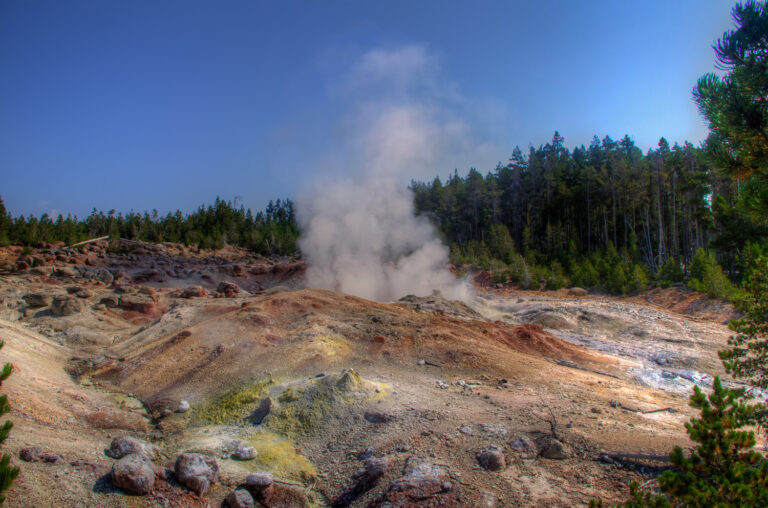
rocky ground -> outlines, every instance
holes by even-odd
[[[629,480],[648,481],[664,466],[664,461],[610,459],[611,451],[663,456],[676,444],[687,444],[683,424],[692,414],[686,403],[693,382],[704,385],[721,370],[715,351],[725,345],[731,308],[676,287],[622,300],[597,296],[578,290],[530,293],[478,283],[478,300],[468,305],[434,295],[381,304],[329,291],[301,288],[303,265],[299,260],[261,258],[236,249],[213,252],[167,244],[151,245],[123,241],[116,244],[96,243],[73,249],[47,245],[26,252],[19,248],[0,249],[0,335],[5,342],[0,359],[14,364],[14,373],[2,386],[11,403],[14,428],[4,446],[22,472],[7,498],[10,506],[246,506],[501,506],[583,506],[595,495],[616,502],[625,497]]]

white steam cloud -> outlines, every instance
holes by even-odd
[[[340,88],[344,95],[354,97],[352,112],[346,120],[349,159],[346,163],[347,176],[334,179],[326,174],[302,193],[297,202],[298,216],[302,230],[300,246],[308,265],[306,276],[308,286],[331,289],[377,301],[391,301],[409,294],[425,296],[437,288],[448,298],[466,300],[472,297],[471,287],[466,281],[458,279],[448,270],[448,248],[441,243],[427,219],[414,216],[413,194],[404,184],[406,178],[428,174],[454,166],[449,163],[461,150],[463,158],[468,157],[469,129],[446,103],[446,98],[455,96],[448,87],[436,88],[439,78],[435,59],[421,46],[409,46],[393,50],[374,50],[363,55],[341,83]],[[372,100],[366,92],[376,95]]]

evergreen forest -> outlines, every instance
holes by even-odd
[[[465,177],[455,172],[444,183],[437,177],[431,182],[412,181],[417,212],[430,218],[451,248],[452,261],[494,270],[498,282],[513,281],[528,289],[543,283],[551,289],[573,284],[619,294],[644,290],[652,284],[667,285],[698,277],[716,278],[710,292],[727,297],[729,282],[722,274],[718,262],[734,282],[739,279],[749,246],[765,237],[767,228],[741,207],[742,186],[738,179],[714,170],[706,151],[689,143],[671,145],[662,137],[657,148],[643,153],[628,135],[617,141],[605,136],[601,141],[596,135],[588,147],[565,148],[565,139],[556,131],[550,143],[524,152],[516,146],[507,165],[500,165],[485,175],[472,168]]]
[[[59,215],[54,219],[45,214],[38,218],[21,216],[13,217],[8,214],[0,198],[0,245],[14,244],[34,246],[44,242],[52,243],[62,241],[69,245],[86,239],[108,235],[112,238],[123,238],[148,242],[171,242],[207,248],[219,249],[226,245],[240,246],[264,255],[294,255],[297,251],[297,239],[299,234],[293,202],[289,200],[270,201],[266,209],[255,214],[251,210],[217,198],[212,206],[200,206],[195,212],[184,215],[180,210],[161,217],[157,211],[138,213],[132,211],[124,215],[111,210],[106,213],[95,209],[84,219]]]

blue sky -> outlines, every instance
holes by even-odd
[[[493,1],[223,1],[1,0],[0,5],[0,194],[11,214],[71,213],[83,216],[93,209],[189,211],[220,196],[259,210],[272,198],[298,196],[307,181],[397,164],[399,178],[429,178],[475,167],[485,173],[507,159],[514,146],[544,145],[558,129],[569,147],[588,143],[594,134],[619,138],[628,133],[644,151],[663,135],[671,142],[701,142],[707,130],[690,97],[697,77],[714,69],[713,42],[732,26],[730,1],[591,1],[533,2]],[[430,156],[374,162],[409,141],[407,132],[431,133],[414,146]]]

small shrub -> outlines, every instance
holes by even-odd
[[[736,290],[717,262],[712,253],[708,253],[703,249],[699,249],[696,253],[690,267],[691,275],[688,285],[691,289],[708,294],[710,296],[723,299],[730,299],[734,294]]]
[[[609,280],[607,282],[608,288],[612,294],[625,294],[627,291],[627,278],[622,263],[618,262],[613,266]]]
[[[633,264],[630,279],[628,284],[630,292],[641,292],[646,290],[649,285],[649,275],[644,265],[638,264]]]
[[[545,281],[545,288],[551,290],[556,290],[565,287],[568,283],[568,279],[565,277],[563,268],[558,261],[553,261],[551,264],[549,269],[544,269],[542,272],[542,277]]]
[[[10,488],[20,471],[17,466],[10,467],[10,455],[3,453],[0,459],[0,506],[5,501],[5,497],[4,493]],[[0,445],[6,440],[13,425],[11,421],[5,421],[0,428]],[[11,375],[13,368],[10,363],[6,363],[0,371],[0,386]],[[0,415],[7,414],[11,409],[6,396],[4,394],[0,396]],[[4,346],[4,342],[0,340],[0,349]]]
[[[589,259],[585,259],[582,263],[577,266],[572,275],[572,280],[575,285],[586,288],[593,288],[598,286],[600,281],[600,277],[598,272],[592,263]]]
[[[676,283],[681,283],[684,279],[684,271],[679,261],[673,257],[671,257],[666,262],[657,272],[655,277],[658,285],[663,288],[669,287]]]
[[[735,306],[743,314],[742,318],[731,320],[729,327],[736,332],[735,336],[730,337],[728,343],[731,349],[718,352],[727,372],[748,382],[750,386],[758,388],[764,392],[768,389],[768,257],[761,256],[750,263],[743,287],[744,293],[734,300]],[[761,422],[765,427],[766,414],[761,412]]]

